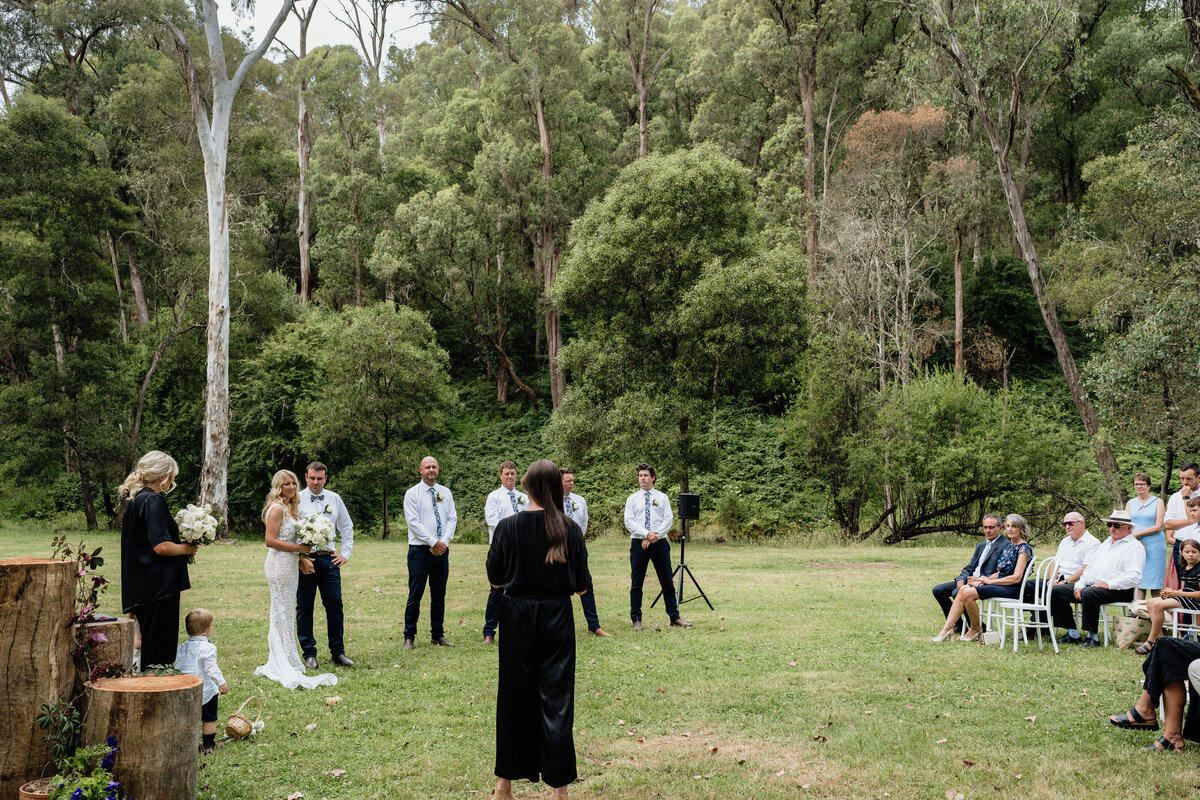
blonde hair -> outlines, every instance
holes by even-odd
[[[289,470],[283,469],[275,473],[271,482],[271,487],[266,497],[261,516],[264,523],[266,522],[269,509],[276,504],[284,506],[292,517],[297,516],[299,507],[299,489],[300,483],[296,474]],[[285,501],[282,497],[282,485],[288,476],[296,483],[297,491],[292,497],[290,501]]]
[[[148,485],[160,483],[164,478],[170,478],[163,494],[173,491],[175,487],[175,478],[179,471],[178,463],[164,451],[149,451],[139,459],[134,471],[129,474],[118,490],[118,496],[127,496],[130,500]]]
[[[196,636],[205,635],[213,624],[214,616],[212,612],[202,608],[198,608],[189,612],[185,618],[185,627],[189,636]]]

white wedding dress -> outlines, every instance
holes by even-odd
[[[297,647],[295,628],[295,612],[299,570],[298,565],[299,553],[282,551],[269,548],[265,563],[265,573],[271,597],[268,639],[269,651],[267,663],[257,668],[254,673],[281,683],[286,689],[312,688],[337,684],[337,677],[330,673],[309,676],[305,674],[303,663]],[[289,517],[285,507],[278,537],[282,542],[295,543],[297,522]]]

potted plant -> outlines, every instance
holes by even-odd
[[[75,743],[81,728],[79,711],[69,704],[53,705],[42,705],[42,713],[37,719],[38,725],[47,732],[42,739],[51,744],[56,772],[54,776],[29,782],[18,789],[19,800],[120,800],[127,797],[113,777],[112,771],[119,748],[115,738],[108,736],[107,743],[77,748]]]

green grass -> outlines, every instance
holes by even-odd
[[[1141,753],[1153,736],[1112,729],[1104,716],[1129,707],[1140,690],[1141,660],[1130,651],[1022,648],[1020,653],[979,645],[928,642],[942,621],[928,588],[959,570],[967,548],[812,547],[698,543],[688,548],[688,561],[717,610],[689,602],[683,612],[697,624],[692,630],[665,630],[661,605],[646,614],[647,630],[637,635],[628,628],[626,539],[606,536],[590,544],[601,621],[615,636],[607,641],[586,636],[581,613],[576,616],[579,635],[575,726],[580,780],[571,793],[579,798],[942,798],[948,789],[967,797],[1191,797],[1200,778],[1195,758]],[[252,674],[265,657],[268,595],[262,575],[264,548],[248,541],[212,546],[199,555],[183,608],[205,606],[216,613],[215,639],[231,693],[220,701],[222,721],[251,693],[262,698],[268,725],[257,739],[232,742],[202,761],[200,799],[282,799],[299,790],[307,798],[486,798],[492,783],[496,652],[479,641],[486,587],[482,574],[483,545],[453,547],[446,623],[454,650],[429,646],[427,601],[415,652],[401,651],[406,581],[405,543],[362,540],[344,574],[348,653],[358,665],[339,672],[338,686],[291,693]],[[0,527],[0,557],[48,553],[52,531]],[[118,577],[115,534],[87,534],[114,556],[105,569],[111,580]],[[549,796],[547,788],[520,783],[517,796]],[[120,589],[114,585],[103,608],[117,610]],[[318,612],[317,639],[324,641],[323,615]]]

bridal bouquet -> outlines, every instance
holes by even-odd
[[[322,548],[328,546],[333,540],[335,536],[335,527],[323,514],[312,513],[307,515],[297,524],[297,543],[308,545],[314,548]]]
[[[185,508],[177,512],[174,517],[180,529],[180,538],[183,543],[188,544],[207,545],[215,541],[218,529],[218,521],[211,506],[198,506],[190,504]],[[188,563],[194,563],[194,556],[189,555]]]

